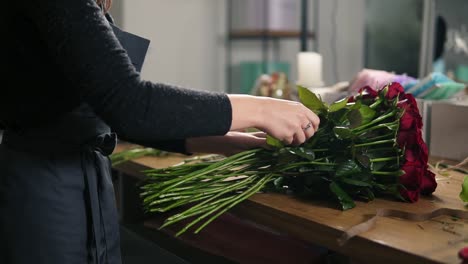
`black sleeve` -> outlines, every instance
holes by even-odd
[[[231,127],[232,113],[231,105],[227,96],[222,94],[190,90],[168,85],[153,83],[141,80],[126,53],[114,35],[110,26],[94,0],[22,0],[17,3],[22,6],[28,17],[33,21],[47,45],[49,54],[62,69],[67,78],[77,84],[76,89],[82,101],[87,102],[102,119],[112,127],[121,137],[134,142],[144,142],[149,146],[152,142],[169,141],[197,136],[224,135]]]

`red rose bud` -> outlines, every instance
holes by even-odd
[[[376,98],[378,96],[378,92],[373,89],[369,86],[365,86],[359,90],[359,95],[360,93],[363,97],[363,99]]]
[[[421,190],[421,194],[427,195],[431,194],[435,191],[437,187],[437,183],[435,179],[435,174],[430,171],[426,168],[426,172],[423,178],[422,177]]]
[[[405,157],[406,163],[411,164],[417,166],[424,166],[427,162],[427,158],[422,156],[423,155],[424,155],[423,151],[420,147],[419,145],[412,145],[414,146],[409,146],[405,148]]]
[[[426,162],[427,164],[428,158],[428,153],[429,155],[427,145],[423,142],[419,144],[420,148],[420,156],[421,154],[424,158],[425,156]]]
[[[422,166],[418,163],[407,162],[407,163],[403,165],[402,169],[405,173],[404,175],[400,176],[400,183],[404,185],[407,188],[411,190],[419,190],[420,188],[421,183],[423,175],[425,174],[424,165]]]
[[[464,248],[460,250],[458,254],[459,258],[463,260],[464,261],[463,263],[467,262],[468,260],[468,247],[464,247]]]
[[[404,88],[402,87],[400,83],[399,83],[394,82],[387,86],[388,88],[388,90],[386,96],[387,99],[393,99],[404,92]]]
[[[419,112],[416,101],[412,95],[404,94],[402,97],[406,98],[398,104],[398,107],[404,109],[404,113],[400,120],[400,129],[402,130],[406,130],[411,129],[414,127],[416,127],[420,129],[422,128],[422,118]]]
[[[400,193],[407,201],[412,202],[417,202],[419,198],[419,190],[412,190],[402,189],[400,192]]]
[[[419,144],[418,136],[421,137],[421,132],[416,129],[416,128],[412,130],[400,131],[399,132],[397,138],[397,142],[400,147],[402,148],[406,146],[410,146],[412,145]]]

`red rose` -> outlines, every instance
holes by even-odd
[[[412,95],[404,94],[403,94],[402,98],[405,98],[398,105],[398,107],[403,109],[405,111],[404,112],[400,120],[400,129],[404,130],[411,129],[414,127],[421,128],[422,128],[422,118],[419,112],[416,101]]]
[[[406,162],[402,168],[405,174],[400,177],[400,182],[405,188],[400,191],[403,197],[412,202],[414,202],[418,200],[420,191],[422,179],[426,171],[423,166],[417,163],[410,162]]]
[[[407,146],[405,149],[405,158],[406,162],[409,162],[416,165],[421,166],[425,165],[426,161],[425,162],[426,158],[423,157],[421,152],[421,148],[417,145],[413,145],[411,146]]]
[[[428,150],[427,146],[425,142],[424,143],[421,137],[421,139],[422,143],[419,144],[420,150],[420,155],[424,156],[426,159],[426,163],[428,159]]]
[[[426,172],[423,177],[422,179],[421,186],[421,194],[423,194],[428,195],[433,193],[437,187],[437,183],[435,179],[435,174],[428,170],[427,166],[426,165],[425,172]]]
[[[422,119],[419,113],[415,112],[407,111],[405,108],[405,111],[400,119],[400,129],[403,130],[408,130],[416,128],[421,129],[422,127]]]
[[[419,198],[419,190],[408,190],[402,189],[400,192],[401,195],[407,200],[411,202],[417,202]]]
[[[415,128],[416,129],[408,130],[400,130],[398,133],[397,141],[398,145],[402,148],[408,145],[411,145],[418,144],[419,140],[418,141],[418,136],[421,137],[421,132],[420,130]]]
[[[378,92],[373,89],[369,86],[365,86],[359,90],[359,94],[363,96],[362,97],[363,99],[376,98],[378,96]]]
[[[425,172],[424,169],[424,165],[421,166],[419,163],[407,162],[403,165],[402,169],[406,173],[400,177],[400,183],[404,185],[407,188],[413,190],[419,189],[420,187],[421,180]]]
[[[394,82],[387,86],[388,88],[388,89],[387,93],[385,97],[388,99],[393,99],[399,95],[403,93],[404,93],[404,89],[401,85],[400,83]]]

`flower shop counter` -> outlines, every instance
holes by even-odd
[[[318,258],[321,247],[343,254],[360,263],[460,263],[457,252],[468,245],[468,220],[460,219],[444,215],[424,221],[414,221],[390,217],[377,218],[375,227],[370,230],[350,239],[346,244],[340,246],[338,240],[348,228],[368,220],[375,215],[378,209],[392,209],[421,214],[430,212],[440,208],[449,208],[463,210],[467,209],[458,196],[460,192],[464,174],[452,170],[448,176],[437,175],[438,188],[432,197],[421,197],[418,202],[411,204],[393,200],[379,199],[369,202],[358,202],[355,208],[345,211],[339,210],[330,203],[304,200],[285,195],[270,193],[256,194],[247,201],[240,204],[223,217],[215,221],[198,235],[189,233],[182,235],[179,239],[192,246],[219,255],[236,262],[258,262],[262,260],[272,263],[281,263],[280,257],[270,254],[275,261],[264,256],[261,251],[270,252],[285,250],[281,245],[289,249],[289,254],[283,258],[290,263],[310,263]],[[176,164],[187,157],[180,155],[170,155],[163,157],[144,157],[118,165],[114,169],[119,172],[139,179],[143,178],[142,170],[153,168],[162,168]],[[165,216],[159,215],[145,219],[145,226],[156,229],[160,226]],[[262,248],[249,249],[249,245],[256,245],[254,240],[261,241]],[[120,203],[132,204],[138,203],[138,199],[131,201],[120,201]],[[120,144],[116,151],[128,148],[128,145]],[[166,232],[174,234],[170,227]],[[275,237],[274,241],[268,237]],[[309,247],[306,245],[319,245]]]

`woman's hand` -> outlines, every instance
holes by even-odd
[[[276,99],[265,97],[259,97],[243,95],[228,95],[231,101],[233,116],[231,130],[245,129],[251,127],[258,128],[288,145],[299,145],[303,143],[312,136],[318,128],[320,121],[317,115],[300,103],[291,101]]]
[[[204,137],[190,138],[186,140],[186,148],[187,152],[194,153],[209,153],[220,154],[228,156],[250,149],[262,147],[266,147],[266,134],[262,132],[249,133],[239,132],[229,132],[223,136],[214,136]]]

